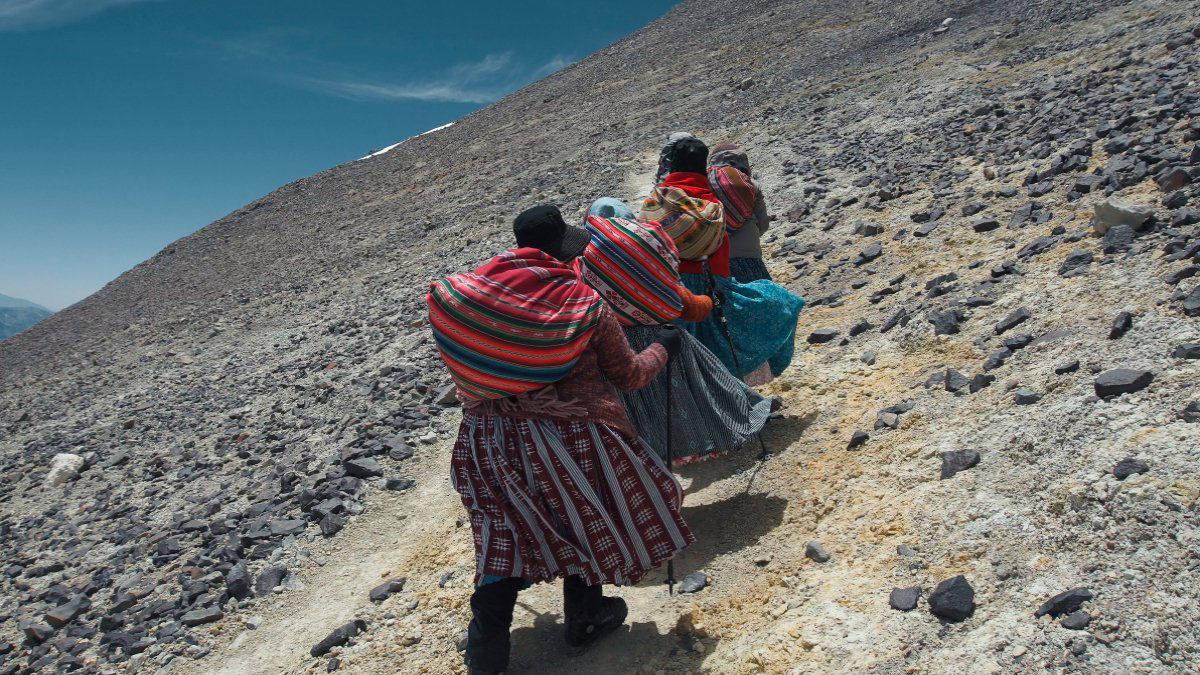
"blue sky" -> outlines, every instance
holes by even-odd
[[[625,36],[666,12],[675,0],[614,0],[602,3],[537,0],[526,2],[450,2],[281,0],[0,0],[0,279],[0,292],[59,309],[79,300],[170,243],[283,184],[456,119]]]

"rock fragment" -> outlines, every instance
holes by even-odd
[[[1172,353],[1172,358],[1189,360],[1200,359],[1200,343],[1184,343],[1177,346]]]
[[[831,557],[829,553],[819,541],[811,540],[805,545],[805,553],[806,557],[819,563],[824,563],[830,560]]]
[[[905,588],[896,588],[890,593],[889,600],[889,605],[896,610],[907,612],[916,608],[920,594],[921,588],[918,586]]]
[[[1034,390],[1027,388],[1020,388],[1014,392],[1014,400],[1017,405],[1030,405],[1036,403],[1041,400],[1042,394]]]
[[[1133,326],[1133,314],[1127,311],[1123,311],[1116,315],[1111,324],[1108,339],[1118,339],[1124,336]]]
[[[811,344],[821,344],[829,342],[836,338],[839,333],[837,330],[829,328],[815,330],[807,337],[807,342]]]
[[[969,617],[974,612],[974,590],[963,575],[957,575],[938,584],[928,599],[930,610],[934,615],[952,622],[959,622]]]
[[[1120,225],[1127,225],[1136,230],[1153,217],[1153,209],[1147,207],[1126,202],[1111,197],[1095,205],[1094,226],[1096,234],[1103,235],[1111,228]]]
[[[1114,467],[1112,473],[1119,480],[1124,480],[1130,476],[1137,474],[1149,473],[1150,468],[1149,464],[1142,460],[1132,457],[1128,457],[1119,461]]]
[[[1044,602],[1035,613],[1035,617],[1040,617],[1046,615],[1056,617],[1076,611],[1081,607],[1083,602],[1090,600],[1095,596],[1087,587],[1077,587],[1053,596]]]
[[[944,480],[954,477],[957,473],[977,466],[981,458],[979,452],[975,450],[960,450],[956,451],[942,452],[941,479]]]
[[[710,580],[708,575],[700,570],[686,575],[680,584],[679,589],[681,593],[695,593],[703,589],[708,586]]]
[[[58,453],[52,458],[49,470],[43,482],[48,486],[55,487],[76,479],[85,462],[83,457],[69,453]]]
[[[399,579],[386,581],[372,589],[369,593],[370,600],[374,602],[381,602],[385,600],[393,594],[403,590],[407,581],[405,577]]]
[[[1020,307],[996,324],[994,329],[996,335],[1000,335],[1004,333],[1031,318],[1031,311],[1024,307]]]
[[[272,565],[262,570],[255,581],[255,592],[258,597],[264,597],[273,593],[275,587],[280,585],[282,581],[288,572],[287,568],[279,565]]]
[[[1094,381],[1094,388],[1096,395],[1102,398],[1106,398],[1123,394],[1136,392],[1148,386],[1154,380],[1154,375],[1149,371],[1124,368],[1119,368],[1102,372]]]
[[[859,431],[855,431],[848,442],[847,449],[854,449],[866,443],[870,436],[867,432]]]
[[[1091,623],[1091,615],[1082,610],[1078,610],[1065,617],[1061,621],[1061,625],[1065,628],[1071,630],[1083,630]]]
[[[315,658],[326,654],[335,647],[345,645],[354,637],[366,630],[366,623],[361,619],[356,619],[337,628],[324,639],[310,649],[310,655]]]
[[[186,626],[197,626],[218,621],[224,617],[224,613],[218,607],[211,607],[193,610],[184,614],[180,619],[180,623]]]

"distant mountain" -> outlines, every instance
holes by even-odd
[[[26,300],[5,295],[0,292],[0,308],[33,308],[52,313],[49,309],[36,303]]]
[[[5,339],[30,327],[54,313],[42,306],[27,300],[0,294],[0,340]]]

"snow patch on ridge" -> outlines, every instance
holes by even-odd
[[[447,128],[455,124],[453,121],[408,138],[379,150],[373,152],[355,161],[359,161],[384,154],[399,146],[404,142],[413,138],[430,134]]]

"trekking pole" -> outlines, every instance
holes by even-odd
[[[666,388],[667,403],[666,408],[667,412],[666,419],[666,461],[671,480],[674,480],[673,471],[673,455],[672,432],[673,421],[672,398],[672,370],[673,360],[668,354],[668,362],[666,368],[667,383]],[[676,582],[674,574],[674,560],[672,556],[667,565],[667,583],[669,590],[669,595],[673,595],[673,589]]]

